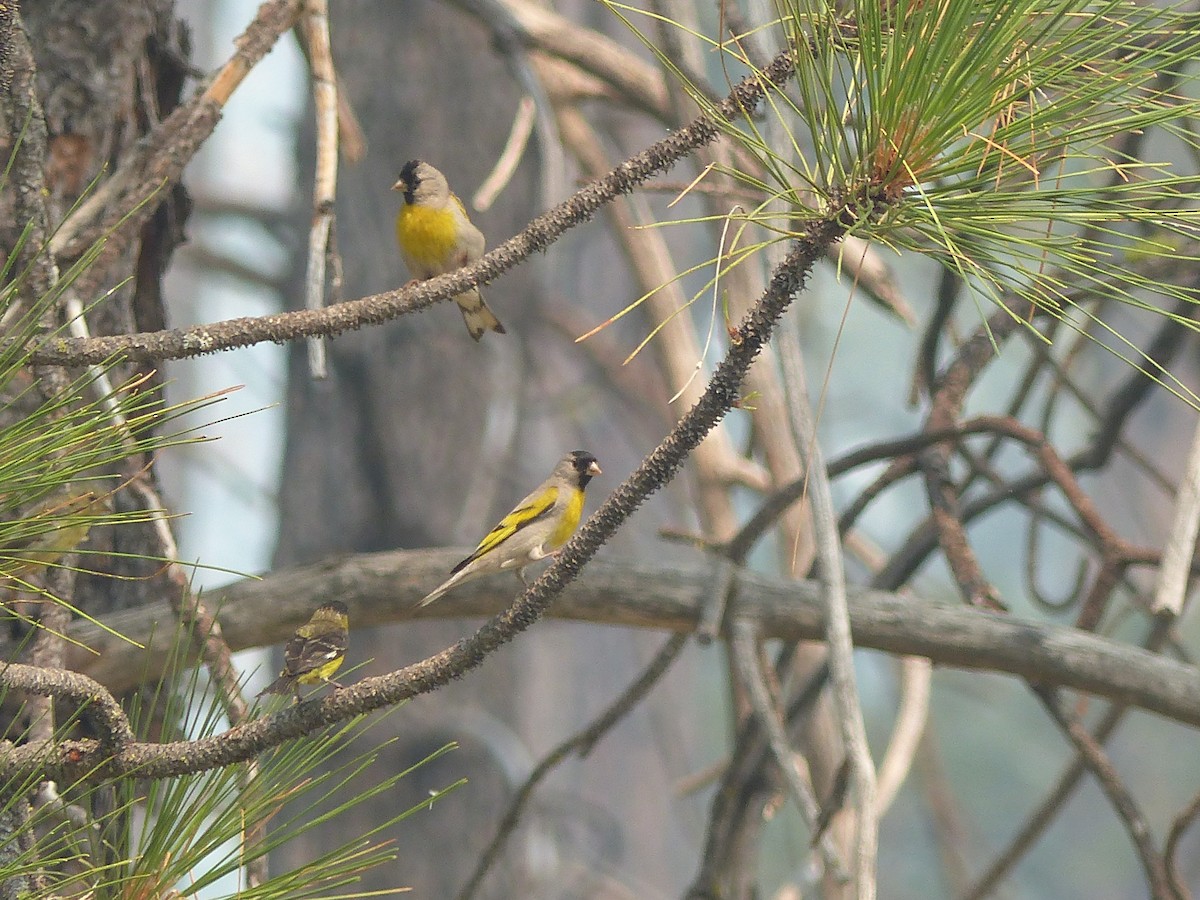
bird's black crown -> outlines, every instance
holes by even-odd
[[[594,455],[589,452],[581,450],[575,450],[570,455],[572,466],[578,474],[580,488],[584,488],[595,474],[599,474],[600,470],[598,461]]]
[[[405,188],[403,195],[406,203],[412,204],[414,199],[414,193],[418,185],[419,180],[416,173],[417,168],[423,163],[418,159],[408,161],[401,169],[398,180],[404,184]]]

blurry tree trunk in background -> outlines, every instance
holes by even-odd
[[[568,315],[580,292],[547,298],[545,284],[565,285],[561,271],[546,278],[547,260],[536,259],[483,290],[509,333],[471,341],[453,303],[331,341],[327,382],[310,379],[303,345],[292,347],[278,567],[311,562],[335,553],[452,544],[470,546],[567,451],[581,446],[596,453],[615,484],[653,438],[637,445],[604,423],[607,398],[565,333],[543,314],[550,307]],[[344,262],[347,299],[397,287],[409,278],[397,253],[393,223],[401,198],[390,190],[404,161],[420,157],[439,167],[466,204],[502,152],[521,94],[482,26],[443,2],[374,0],[331,9],[333,49],[345,92],[364,128],[369,150],[363,163],[339,171],[336,232]],[[537,756],[581,725],[634,677],[650,636],[545,625],[491,660],[486,671],[399,709],[380,725],[400,738],[387,752],[391,767],[407,767],[451,739],[462,747],[403,781],[407,796],[386,799],[392,811],[464,776],[470,783],[398,827],[399,863],[369,874],[365,889],[413,885],[421,897],[449,897],[461,887],[488,839],[514,783],[524,778]],[[594,896],[592,873],[616,862],[659,883],[684,883],[693,854],[671,858],[668,847],[684,852],[666,805],[628,780],[595,771],[599,753],[580,774],[597,784],[624,785],[629,794],[547,802],[523,828],[553,830],[522,852],[514,850],[489,881],[486,896]],[[466,634],[466,622],[352,631],[350,665],[373,658],[365,673],[378,673],[416,660]],[[536,141],[492,211],[469,213],[493,246],[519,229],[543,207]],[[655,770],[652,737],[614,735],[613,764]],[[615,257],[604,281],[592,278],[590,292],[624,303]],[[281,866],[320,851],[320,831],[281,850]],[[312,184],[313,134],[310,117],[299,140],[303,186]],[[630,549],[654,528],[643,519],[616,543]],[[637,823],[637,841],[621,849],[625,823]],[[367,828],[375,814],[364,806],[358,827]],[[303,249],[298,247],[294,271],[302,272]],[[566,257],[561,243],[554,251],[555,266]],[[307,207],[297,217],[298,228],[310,218]]]

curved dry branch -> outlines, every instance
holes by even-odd
[[[1143,868],[1151,895],[1156,900],[1183,900],[1172,889],[1164,860],[1158,851],[1146,819],[1102,747],[1080,722],[1066,712],[1056,691],[1039,686],[1034,690],[1053,720],[1073,744],[1081,760],[1097,779],[1103,792],[1133,844]]]
[[[90,721],[101,736],[96,744],[102,754],[118,754],[134,743],[134,735],[124,711],[106,688],[90,677],[75,672],[17,663],[9,663],[0,668],[0,685],[35,695],[69,701],[74,704],[84,718]],[[39,742],[26,747],[35,752],[45,745]]]

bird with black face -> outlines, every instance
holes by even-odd
[[[298,703],[300,686],[324,683],[342,687],[331,678],[342,665],[348,644],[348,608],[342,601],[332,601],[319,607],[305,624],[301,625],[285,647],[283,668],[278,678],[259,693],[259,697],[270,693],[281,694],[292,690]]]
[[[470,221],[461,200],[451,191],[443,174],[431,165],[421,160],[411,160],[403,166],[393,189],[402,193],[404,201],[396,218],[396,232],[401,255],[413,280],[424,280],[453,271],[476,262],[484,255],[485,238],[478,228]],[[503,326],[484,300],[478,286],[454,297],[471,337],[477,342],[487,330],[505,333]]]
[[[487,534],[471,554],[454,567],[449,578],[421,601],[420,606],[432,603],[458,584],[484,575],[515,569],[523,582],[525,567],[552,554],[562,547],[575,531],[581,519],[587,483],[602,471],[595,457],[587,451],[575,450],[558,463],[548,479],[526,497]]]

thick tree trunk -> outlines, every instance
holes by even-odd
[[[21,5],[19,25],[31,50],[37,99],[44,117],[44,133],[31,121],[20,146],[41,171],[40,184],[10,186],[0,200],[0,252],[8,255],[29,219],[29,212],[13,207],[24,190],[33,189],[43,198],[48,234],[98,178],[102,181],[123,164],[144,135],[179,103],[190,50],[186,28],[174,17],[174,0],[46,0]],[[181,187],[166,193],[156,212],[133,241],[112,243],[73,285],[74,294],[90,309],[87,318],[92,334],[110,334],[164,327],[160,279],[181,236],[188,203]],[[133,559],[137,555],[159,555],[147,526],[124,526],[119,529],[94,529],[87,545],[90,562],[126,580],[83,576],[77,580],[73,602],[93,615],[144,604],[162,596],[166,583],[159,562]],[[12,155],[26,123],[14,120],[17,112],[9,103],[0,112],[0,157]],[[59,272],[67,272],[74,259],[56,259]],[[136,374],[127,367],[114,373],[114,381]],[[101,302],[93,302],[124,282]]]

